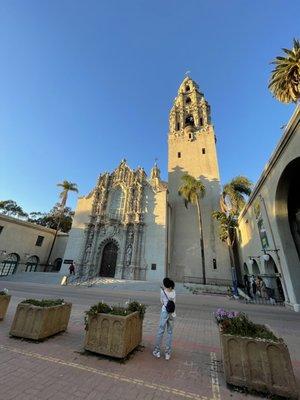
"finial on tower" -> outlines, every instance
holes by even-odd
[[[151,180],[156,179],[154,178],[160,179],[160,169],[159,169],[157,164],[158,158],[155,158],[155,162],[153,168],[151,169],[151,173],[150,178]]]

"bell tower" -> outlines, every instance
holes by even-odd
[[[218,225],[211,217],[212,212],[219,209],[219,200],[221,191],[219,171],[216,147],[216,138],[211,119],[210,107],[204,96],[200,91],[198,85],[190,77],[186,77],[180,86],[169,116],[168,155],[169,220],[168,267],[168,274],[177,281],[193,281],[201,282],[202,276],[202,260],[200,244],[200,237],[197,212],[196,207],[190,203],[186,209],[183,199],[178,195],[178,189],[182,183],[181,178],[184,174],[188,174],[202,181],[205,187],[205,196],[200,200],[203,225],[204,254],[207,283],[221,282],[221,280],[231,280],[230,274],[228,250],[218,237]]]

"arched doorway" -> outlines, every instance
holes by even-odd
[[[100,276],[107,277],[113,277],[115,276],[115,272],[117,260],[118,251],[118,247],[112,240],[105,245],[103,249],[101,263],[100,272]]]
[[[36,256],[32,256],[28,258],[26,265],[25,272],[35,272],[37,268],[39,262],[39,258]]]
[[[243,274],[245,275],[249,275],[249,272],[247,264],[244,262],[243,267]]]
[[[265,273],[264,278],[267,288],[274,290],[274,294],[276,299],[283,301],[285,300],[284,292],[283,289],[276,264],[271,256],[269,256],[269,260],[265,263]]]
[[[275,208],[276,220],[282,246],[282,255],[285,259],[287,265],[294,294],[298,300],[293,300],[299,303],[300,295],[300,201],[299,184],[300,162],[300,156],[289,163],[284,170],[279,180],[276,192]]]
[[[57,272],[61,270],[60,269],[62,264],[62,258],[56,258],[58,259],[54,259],[56,260],[54,261],[52,270],[53,272]]]
[[[16,272],[17,268],[20,258],[18,254],[14,253],[11,253],[1,262],[0,267],[0,276],[4,276],[8,275],[13,274]]]
[[[260,275],[260,272],[258,264],[256,260],[254,259],[252,259],[252,274],[256,277]]]

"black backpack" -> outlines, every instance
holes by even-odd
[[[164,293],[168,300],[167,305],[165,307],[167,312],[170,313],[174,313],[175,309],[175,303],[174,301],[169,299],[164,290],[165,289],[162,289]]]

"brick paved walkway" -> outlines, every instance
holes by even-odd
[[[171,360],[155,359],[151,354],[159,313],[159,305],[152,305],[148,308],[144,322],[143,337],[143,346],[123,363],[83,351],[84,332],[83,319],[84,311],[89,307],[85,304],[80,304],[80,300],[74,302],[68,331],[40,343],[36,343],[19,339],[9,338],[8,333],[17,303],[23,298],[16,292],[9,307],[7,318],[0,323],[0,400],[64,400],[68,399],[107,400],[116,400],[193,399],[197,400],[240,399],[246,397],[242,393],[229,391],[225,385],[220,358],[219,338],[216,325],[211,317],[211,313],[189,312],[178,316],[175,327],[174,353]],[[290,348],[296,376],[300,378],[300,319],[297,317],[297,325],[289,327],[281,326]],[[226,298],[210,296],[212,302],[227,302]],[[282,334],[277,323],[284,310],[271,311],[280,313],[275,322],[277,332]],[[80,297],[81,291],[73,287],[74,292]],[[91,305],[97,301],[89,300]],[[254,398],[248,395],[248,399]],[[210,301],[208,296],[205,300]]]

